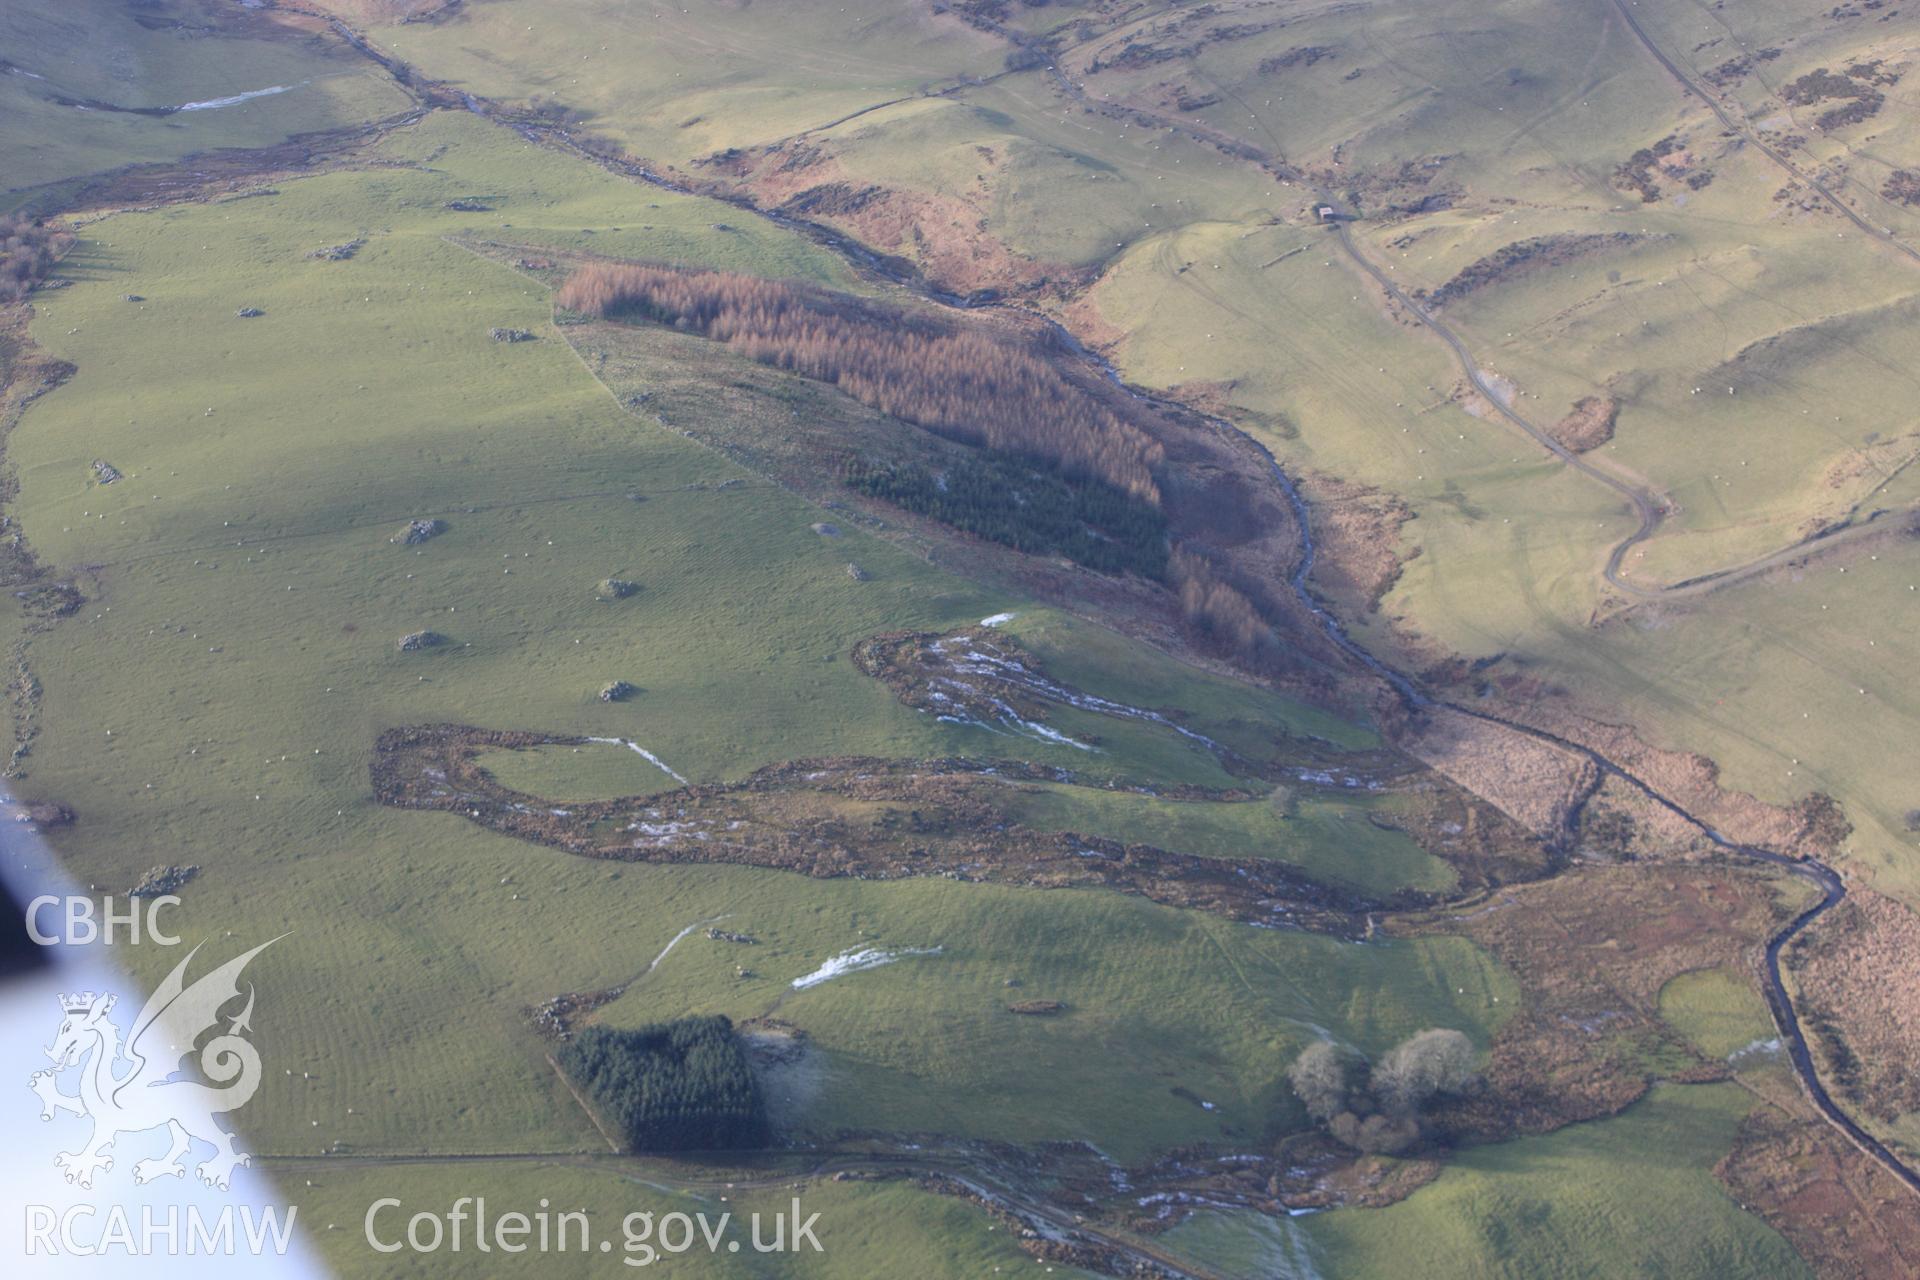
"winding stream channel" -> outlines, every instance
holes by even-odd
[[[1287,581],[1300,605],[1318,621],[1331,642],[1355,663],[1386,684],[1413,710],[1445,709],[1543,741],[1586,758],[1605,775],[1619,779],[1687,823],[1726,852],[1778,866],[1816,886],[1821,899],[1787,924],[1769,940],[1765,951],[1767,1001],[1805,1091],[1826,1120],[1914,1192],[1920,1195],[1920,1173],[1847,1115],[1821,1081],[1802,1025],[1781,974],[1782,950],[1816,920],[1845,900],[1847,889],[1841,873],[1825,863],[1734,841],[1610,757],[1588,746],[1534,726],[1429,694],[1410,676],[1385,662],[1354,639],[1338,616],[1313,593],[1309,582],[1318,556],[1307,501],[1263,442],[1226,419],[1202,414],[1219,430],[1230,432],[1261,452],[1300,529],[1302,552]],[[832,230],[740,201],[729,204],[797,232],[840,254],[852,266],[937,305],[960,310],[1009,309],[1032,318],[1030,309],[996,301],[978,302],[937,291],[895,269],[879,255]],[[1639,532],[1613,549],[1607,570],[1610,582],[1631,547],[1653,533],[1660,515],[1649,499],[1544,438],[1541,442],[1632,500],[1643,521]],[[1170,402],[1125,381],[1118,369],[1049,317],[1043,317],[1067,349],[1097,365],[1112,383],[1131,397],[1170,413],[1193,414],[1192,408]],[[641,170],[635,176],[681,194],[696,194],[651,171]],[[1469,370],[1474,366],[1464,347],[1456,347]],[[1530,434],[1540,434],[1529,424],[1507,411]],[[1496,396],[1488,399],[1504,409]]]
[[[1782,950],[1815,921],[1843,901],[1848,893],[1841,873],[1825,863],[1734,841],[1610,757],[1588,746],[1542,729],[1429,694],[1410,676],[1385,662],[1354,639],[1338,616],[1313,593],[1309,582],[1318,556],[1307,501],[1263,442],[1226,419],[1204,415],[1217,428],[1238,436],[1264,455],[1272,476],[1285,495],[1300,531],[1302,552],[1287,582],[1302,607],[1319,622],[1330,641],[1353,661],[1389,686],[1406,705],[1415,710],[1445,709],[1534,738],[1583,756],[1605,775],[1619,779],[1690,825],[1727,852],[1778,866],[1816,886],[1821,899],[1787,924],[1769,940],[1765,951],[1767,1001],[1805,1091],[1826,1120],[1913,1191],[1920,1195],[1920,1173],[1848,1116],[1821,1082],[1806,1035],[1780,971]],[[893,269],[879,256],[832,231],[742,202],[735,206],[798,232],[841,254],[849,264],[939,305],[964,311],[1003,307],[1032,317],[1028,309],[998,302],[977,303],[933,290]],[[1194,412],[1126,382],[1111,362],[1089,350],[1058,322],[1045,318],[1068,349],[1097,365],[1111,382],[1133,398],[1166,411],[1187,414]],[[1608,571],[1610,582],[1629,549],[1657,528],[1659,513],[1638,491],[1584,464],[1574,455],[1567,459],[1630,498],[1643,519],[1639,532],[1613,549]],[[684,194],[693,194],[650,172],[645,179]],[[1459,349],[1469,369],[1472,359]]]

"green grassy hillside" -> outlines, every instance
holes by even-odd
[[[1258,1],[884,4],[491,0],[436,10],[377,0],[329,5],[412,71],[410,92],[309,13],[26,1],[0,18],[0,204],[74,213],[77,238],[25,331],[73,376],[32,403],[5,440],[7,526],[85,602],[58,622],[7,606],[17,724],[35,727],[14,791],[78,811],[48,836],[80,883],[121,894],[155,864],[197,866],[178,923],[212,948],[288,933],[256,966],[265,1082],[246,1129],[344,1273],[414,1274],[361,1247],[358,1216],[370,1196],[561,1198],[610,1223],[625,1209],[785,1203],[785,1156],[727,1170],[619,1161],[551,1063],[533,1011],[571,993],[613,1028],[719,1013],[788,1047],[760,1068],[780,1139],[827,1163],[805,1175],[833,1238],[823,1259],[688,1258],[714,1275],[979,1275],[1037,1267],[1004,1220],[907,1182],[828,1181],[827,1165],[873,1147],[1068,1203],[1044,1143],[1088,1160],[1105,1213],[1147,1209],[1118,1169],[1200,1146],[1233,1159],[1316,1160],[1286,1069],[1317,1039],[1373,1057],[1428,1026],[1465,1031],[1502,1088],[1487,1124],[1615,1109],[1620,1064],[1574,1036],[1628,1008],[1667,1020],[1660,1070],[1711,1064],[1771,1033],[1733,959],[1637,990],[1511,969],[1446,922],[1528,907],[1501,890],[1420,918],[1353,911],[1351,941],[1093,889],[976,882],[977,864],[888,880],[732,866],[685,841],[659,862],[599,861],[374,798],[375,739],[393,727],[451,723],[548,735],[480,758],[500,783],[553,806],[693,788],[660,805],[696,807],[766,767],[821,756],[971,762],[981,859],[1036,833],[1075,833],[1302,875],[1346,893],[1448,895],[1485,878],[1465,861],[1510,837],[1407,757],[1385,689],[1288,667],[1283,696],[1177,645],[1175,611],[1107,617],[1151,590],[1086,578],[1064,599],[1050,569],[873,511],[816,505],[832,475],[799,481],[774,403],[820,435],[914,431],[819,385],[782,399],[782,377],[684,333],[636,328],[618,361],[553,310],[551,287],[577,257],[643,259],[902,297],[806,230],[741,205],[784,206],[916,267],[950,292],[1002,291],[1067,327],[1126,379],[1223,415],[1305,482],[1325,592],[1358,642],[1494,716],[1588,717],[1713,761],[1721,783],[1782,806],[1824,790],[1846,806],[1846,870],[1920,902],[1912,774],[1920,542],[1898,531],[1920,492],[1913,401],[1920,219],[1897,175],[1920,167],[1905,81],[1918,17],[1761,2],[1707,11],[1590,0],[1295,7]],[[1807,1265],[1715,1178],[1754,1100],[1739,1084],[1662,1085],[1612,1118],[1448,1153],[1438,1176],[1396,1203],[1288,1218],[1204,1209],[1153,1242],[1222,1276],[1506,1275],[1802,1276]],[[1053,739],[919,711],[849,659],[878,632],[952,633],[989,619],[1060,683],[1154,716],[1048,704]],[[107,209],[70,207],[109,170],[283,144],[260,189]],[[1603,400],[1610,429],[1583,457],[1661,512],[1612,585],[1602,570],[1640,521],[1621,496],[1542,448],[1468,387],[1469,373],[1542,428]],[[871,815],[854,777],[785,833],[800,867]],[[301,135],[380,121],[388,132],[309,170]],[[564,149],[565,139],[639,158],[708,194],[683,194]],[[1884,510],[1872,533],[1805,560],[1775,555],[1801,538]],[[1726,924],[1706,890],[1672,920],[1710,934]],[[174,960],[139,950],[126,961],[149,984]],[[1363,267],[1427,304],[1443,336]],[[1529,956],[1491,919],[1488,948]],[[1581,853],[1619,854],[1590,823]]]
[[[286,26],[275,18],[193,0],[169,0],[136,8],[103,0],[21,0],[0,13],[0,108],[9,124],[0,146],[0,209],[26,201],[47,208],[58,195],[24,191],[126,165],[160,163],[215,149],[271,146],[297,135],[357,125],[406,111],[410,97],[342,42]]]
[[[1418,1255],[1429,1274],[1440,1276],[1598,1277],[1632,1273],[1684,1277],[1812,1275],[1780,1236],[1740,1210],[1713,1178],[1712,1169],[1752,1102],[1736,1085],[1663,1087],[1620,1117],[1482,1149],[1461,1160],[1404,1202],[1381,1211],[1345,1210],[1279,1222],[1220,1214],[1200,1214],[1168,1236],[1228,1273],[1298,1278],[1400,1275],[1408,1257]]]
[[[938,722],[907,708],[845,660],[853,641],[893,626],[945,631],[1012,606],[1060,674],[1108,696],[1149,698],[1252,745],[1290,729],[1367,746],[1368,732],[1274,698],[1249,698],[1133,645],[936,571],[878,538],[815,535],[816,509],[614,403],[548,323],[545,287],[447,240],[504,223],[535,242],[616,242],[635,252],[830,280],[837,269],[803,242],[765,230],[715,231],[711,208],[553,159],[474,119],[441,115],[385,144],[394,167],[286,182],[275,196],[117,216],[91,227],[67,265],[76,282],[40,308],[34,336],[81,371],[31,412],[11,440],[24,529],[50,560],[85,566],[86,607],[28,650],[47,724],[30,758],[30,794],[72,798],[84,814],[62,849],[84,880],[122,887],[155,862],[199,864],[185,910],[190,931],[294,932],[274,958],[278,1013],[261,1021],[278,1059],[312,1065],[314,1080],[278,1081],[257,1138],[269,1150],[566,1150],[589,1140],[582,1118],[556,1087],[522,1011],[551,995],[627,982],[689,923],[723,915],[766,940],[741,980],[724,945],[689,941],[605,1015],[618,1025],[718,1010],[743,1019],[774,1009],[812,1034],[824,1080],[799,1125],[1088,1139],[1125,1156],[1289,1123],[1283,1064],[1316,1026],[1374,1049],[1434,1022],[1489,1033],[1511,983],[1464,943],[1365,947],[1248,928],[1096,894],[1002,890],[932,881],[882,885],[726,869],[607,868],[482,834],[455,818],[377,809],[366,794],[371,740],[388,725],[448,721],[630,738],[691,780],[723,780],[796,756],[1007,754],[1120,775],[1231,786],[1215,760],[1163,730],[1105,726],[1101,756]],[[1234,829],[1245,804],[1172,833],[1202,852],[1286,856],[1311,870],[1375,885],[1446,883],[1428,856],[1364,824],[1359,807],[1309,802],[1298,834]],[[786,985],[831,957],[875,940],[943,952],[797,992]],[[1071,1006],[1059,1020],[1008,1015],[1004,978]],[[408,520],[433,516],[446,530],[418,547],[392,541]],[[640,593],[610,605],[593,590],[608,575],[640,582]],[[1109,824],[1129,839],[1168,833],[1144,812]],[[399,652],[398,636],[428,628],[448,638],[438,650]],[[366,239],[347,261],[310,260],[311,247]],[[489,214],[449,212],[446,201],[481,192],[497,207]],[[594,695],[616,677],[640,690],[616,705]],[[526,327],[537,342],[490,342],[490,326]],[[92,480],[96,457],[124,473],[110,487]],[[379,1109],[346,1108],[406,1079]],[[1210,1111],[1169,1092],[1176,1086],[1218,1102]],[[872,576],[855,583],[842,568],[853,554]]]

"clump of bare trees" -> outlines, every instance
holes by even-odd
[[[1289,1082],[1309,1113],[1334,1139],[1363,1152],[1396,1153],[1413,1146],[1421,1136],[1423,1110],[1435,1098],[1468,1091],[1479,1083],[1476,1051],[1467,1036],[1457,1030],[1432,1028],[1411,1035],[1373,1064],[1329,1042],[1317,1041],[1303,1050],[1289,1070]]]
[[[988,333],[941,317],[915,313],[802,285],[719,271],[689,271],[643,264],[589,264],[571,275],[558,294],[558,305],[590,316],[637,316],[702,334],[760,362],[828,383],[870,407],[961,443],[1041,459],[1072,475],[1095,478],[1156,506],[1160,499],[1153,471],[1164,461],[1164,449],[1150,434],[1116,414],[1102,399],[1057,371],[1036,342]]]
[[[1225,573],[1203,549],[1185,543],[1168,557],[1166,580],[1179,597],[1183,619],[1216,649],[1255,665],[1263,665],[1275,657],[1279,649],[1276,636],[1251,599],[1230,581]]]
[[[845,478],[854,488],[1023,551],[1062,553],[1104,573],[1131,572],[1162,579],[1177,597],[1183,619],[1207,648],[1259,669],[1282,656],[1274,629],[1256,602],[1258,589],[1236,581],[1228,558],[1194,542],[1168,548],[1156,472],[1165,462],[1164,446],[1139,419],[1061,371],[1045,342],[807,285],[727,272],[631,263],[594,263],[575,270],[556,295],[558,306],[585,315],[652,321],[702,335],[759,362],[826,383],[879,411],[963,444],[1038,464],[1057,474],[1009,478],[1004,459],[943,471],[850,463]]]
[[[0,216],[0,303],[15,301],[24,296],[50,272],[60,252],[71,239],[60,229],[22,215]]]

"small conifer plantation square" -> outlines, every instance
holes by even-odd
[[[769,1132],[763,1097],[729,1018],[717,1015],[692,1017],[625,1030],[602,1027],[587,1028],[558,1052],[557,1061],[570,1078],[583,1090],[629,1151],[652,1152],[754,1148],[768,1144]]]

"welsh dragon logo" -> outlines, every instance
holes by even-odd
[[[262,1078],[259,1054],[246,1037],[254,1005],[253,986],[246,987],[244,1008],[226,1018],[226,1029],[195,1049],[204,1032],[216,1029],[223,1008],[242,995],[238,981],[243,968],[271,942],[246,952],[188,985],[184,975],[199,947],[188,954],[145,1002],[125,1039],[110,1016],[117,1001],[113,995],[87,992],[60,997],[63,1019],[53,1043],[45,1050],[54,1067],[35,1072],[28,1083],[42,1101],[44,1121],[65,1110],[93,1120],[91,1138],[78,1150],[54,1157],[69,1183],[89,1189],[97,1172],[113,1170],[112,1147],[120,1137],[166,1128],[170,1146],[162,1158],[138,1160],[131,1169],[137,1184],[187,1173],[195,1140],[214,1147],[214,1155],[199,1162],[195,1175],[210,1187],[227,1190],[234,1168],[251,1160],[214,1121],[214,1114],[236,1111],[252,1097]],[[78,1093],[61,1093],[56,1082],[68,1070],[78,1071]],[[189,1058],[211,1085],[187,1077],[182,1069]]]

